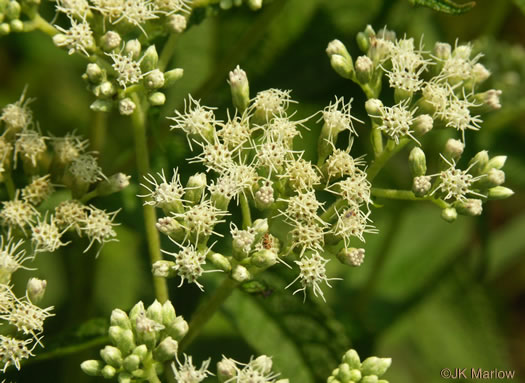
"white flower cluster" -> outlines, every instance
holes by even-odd
[[[222,360],[217,363],[217,374],[220,381],[226,383],[240,383],[247,382],[270,383],[288,383],[289,379],[277,379],[280,374],[272,371],[273,362],[270,356],[261,355],[256,358],[251,357],[249,363],[242,363],[230,358],[223,356]]]

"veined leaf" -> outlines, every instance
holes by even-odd
[[[470,1],[466,3],[460,4],[450,0],[409,0],[411,4],[415,5],[424,6],[440,12],[451,14],[461,14],[466,12],[470,10],[474,7],[476,3],[474,1]]]

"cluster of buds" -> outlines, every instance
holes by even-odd
[[[175,359],[178,351],[178,343],[188,331],[188,323],[180,316],[176,316],[174,306],[167,300],[163,305],[156,301],[146,309],[142,302],[137,303],[128,314],[118,308],[112,311],[108,333],[112,345],[108,345],[99,351],[101,360],[86,360],[81,365],[81,369],[87,374],[93,376],[101,376],[107,379],[117,378],[120,383],[151,381],[159,381],[158,376],[163,374],[165,363]],[[175,363],[172,368],[176,368]]]
[[[233,7],[233,6],[237,7],[241,6],[244,1],[249,8],[253,10],[257,10],[261,8],[263,4],[263,0],[220,0],[219,5],[221,9],[229,9]]]
[[[386,358],[370,357],[361,362],[358,353],[352,349],[343,354],[342,363],[337,368],[333,370],[331,376],[327,378],[327,383],[388,383],[388,381],[383,379],[379,379],[387,370],[391,364],[391,358]]]
[[[53,307],[41,308],[37,305],[42,299],[45,293],[47,282],[36,278],[30,278],[26,287],[26,294],[22,297],[17,297],[13,292],[10,284],[12,274],[19,269],[26,268],[23,264],[29,259],[24,248],[24,244],[22,240],[15,242],[11,239],[6,239],[1,235],[0,250],[0,326],[6,329],[0,336],[0,371],[5,372],[10,366],[14,366],[19,370],[21,361],[33,356],[32,352],[38,345],[42,346],[42,337],[44,322],[48,317],[52,316]]]
[[[35,252],[53,252],[69,243],[62,240],[63,235],[68,231],[76,232],[80,236],[86,236],[89,241],[88,249],[96,242],[101,244],[115,239],[116,234],[113,229],[115,213],[110,213],[84,204],[91,198],[110,194],[120,191],[129,184],[129,177],[121,173],[108,177],[103,174],[94,153],[86,151],[88,145],[87,141],[73,134],[69,134],[64,137],[44,137],[36,127],[28,105],[31,100],[25,100],[24,93],[18,101],[3,108],[0,120],[3,130],[0,140],[0,180],[6,188],[11,200],[2,201],[0,212],[0,224],[9,236],[30,238]],[[43,211],[41,205],[53,195],[59,186],[69,188],[74,199],[63,201],[58,205]],[[25,180],[25,186],[14,184],[14,173],[17,180]]]
[[[273,363],[271,357],[265,355],[261,355],[256,358],[251,358],[249,362],[245,364],[223,356],[223,359],[217,363],[217,378],[220,383],[255,382],[268,383],[289,383],[289,379],[278,379],[280,374],[272,371],[272,365]]]
[[[331,280],[326,275],[326,264],[332,254],[325,251],[325,242],[334,245],[343,244],[343,254],[339,258],[343,263],[358,266],[363,260],[364,250],[348,248],[355,238],[363,242],[365,233],[376,232],[369,217],[370,185],[366,178],[363,159],[350,156],[350,146],[345,150],[335,149],[335,143],[339,134],[345,130],[354,135],[353,118],[350,114],[350,103],[338,98],[321,112],[323,125],[319,146],[323,148],[317,166],[304,158],[305,153],[294,149],[294,139],[300,136],[308,119],[297,121],[288,110],[290,104],[295,103],[290,97],[290,92],[274,89],[260,92],[250,100],[248,79],[244,71],[237,67],[230,75],[229,82],[236,111],[227,121],[216,120],[214,108],[204,106],[190,96],[183,112],[177,111],[172,128],[184,132],[192,149],[201,148],[200,153],[189,161],[202,164],[206,171],[191,176],[183,187],[176,169],[171,179],[162,172],[156,176],[147,176],[145,203],[161,208],[166,216],[158,219],[157,228],[164,234],[168,235],[177,246],[177,252],[163,251],[175,259],[156,262],[153,266],[154,275],[161,277],[177,276],[201,287],[197,280],[205,271],[207,260],[217,270],[229,273],[234,280],[240,282],[250,281],[261,271],[279,262],[285,263],[284,258],[290,258],[299,268],[299,292],[311,288],[316,296],[324,297],[320,285]],[[235,218],[229,222],[232,253],[226,256],[212,251],[210,243],[214,237],[223,237],[215,227],[231,217],[230,206],[235,203],[240,205],[243,217],[241,228]],[[323,213],[324,208],[322,200],[334,200],[334,194],[339,200],[337,205]]]
[[[412,38],[397,38],[394,32],[384,29],[377,33],[369,26],[357,35],[358,46],[365,53],[354,61],[342,43],[336,39],[328,45],[327,52],[333,67],[338,74],[359,84],[368,97],[365,107],[372,123],[372,140],[375,157],[397,151],[409,142],[416,143],[414,148],[409,154],[409,164],[413,178],[412,191],[416,197],[432,200],[442,208],[442,217],[448,221],[456,220],[457,214],[478,215],[482,213],[482,202],[491,199],[500,199],[509,197],[514,193],[502,185],[506,177],[501,169],[505,161],[505,156],[496,156],[490,160],[486,151],[480,152],[469,161],[464,171],[456,167],[465,148],[467,132],[480,130],[482,122],[481,114],[501,107],[499,99],[501,91],[494,89],[483,91],[479,90],[491,73],[479,62],[482,54],[474,54],[470,44],[452,46],[441,42],[436,43],[432,52],[425,51],[421,43],[417,48]],[[427,174],[425,152],[421,147],[420,138],[432,130],[452,128],[460,137],[449,139],[441,153],[440,167],[435,174]],[[394,91],[395,105],[385,106],[379,98],[384,78]]]
[[[27,16],[25,15],[34,12],[40,3],[40,0],[2,0],[0,3],[0,35],[6,35],[12,32],[21,32],[31,27],[31,22]]]

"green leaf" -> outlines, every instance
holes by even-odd
[[[275,290],[268,297],[249,295],[236,290],[225,304],[224,308],[227,315],[238,329],[248,344],[260,354],[273,355],[274,370],[281,373],[281,378],[288,378],[292,382],[312,383],[325,380],[331,370],[337,366],[341,356],[349,346],[348,340],[340,323],[334,320],[325,303],[318,305],[308,299],[304,304],[301,294],[293,295],[291,289],[285,290],[285,281],[274,274],[265,273],[265,281]]]
[[[427,7],[440,12],[451,14],[461,14],[467,12],[473,8],[476,3],[472,1],[466,3],[460,4],[450,0],[409,0],[411,4],[418,6],[422,6]]]
[[[523,234],[525,231],[525,216],[522,215],[517,217],[498,231],[492,234],[489,240],[489,266],[490,264],[489,274],[491,278],[495,278],[507,270],[514,265],[523,254],[525,247],[525,237]]]

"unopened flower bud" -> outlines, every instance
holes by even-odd
[[[260,372],[265,375],[271,372],[272,366],[272,358],[265,355],[261,355],[258,357],[250,363],[252,367]]]
[[[116,32],[112,31],[107,31],[101,38],[100,43],[101,47],[105,52],[109,52],[119,47],[120,47],[121,43],[122,40],[120,35]]]
[[[352,61],[344,58],[343,56],[337,55],[332,55],[330,58],[330,62],[332,67],[336,72],[338,74],[342,77],[348,79],[352,79],[354,74],[354,70]]]
[[[412,190],[417,197],[421,197],[425,195],[429,192],[432,185],[431,184],[431,177],[429,176],[421,176],[413,178]]]
[[[151,319],[159,323],[163,323],[162,306],[159,301],[155,299],[155,301],[147,308],[146,312],[146,316]]]
[[[476,94],[475,99],[480,102],[490,110],[497,110],[501,108],[500,95],[501,97],[502,92],[501,90],[491,89],[485,92]]]
[[[17,19],[10,21],[10,27],[12,32],[22,32],[24,29],[24,24],[21,20]]]
[[[368,114],[372,116],[373,115],[380,115],[380,111],[383,107],[383,103],[378,99],[368,99],[365,104],[365,108]]]
[[[481,215],[482,211],[482,201],[478,199],[465,199],[467,200],[458,201],[453,205],[459,214],[470,216],[477,216]]]
[[[174,240],[178,240],[183,239],[186,233],[185,227],[181,224],[173,217],[169,216],[165,217],[162,217],[158,219],[156,226],[157,230],[162,233],[174,239]]]
[[[230,262],[227,257],[219,253],[212,252],[208,252],[207,259],[216,267],[221,270],[225,272],[230,272],[232,267]]]
[[[148,98],[149,101],[152,106],[160,106],[164,105],[166,101],[166,97],[164,93],[160,92],[153,92]]]
[[[267,250],[263,250],[256,252],[251,258],[251,264],[259,268],[267,268],[273,265],[277,262],[277,253],[276,255],[273,251]]]
[[[135,342],[133,332],[131,329],[125,329],[121,327],[117,326],[110,326],[108,333],[110,339],[111,339],[112,343],[116,345],[121,351],[124,355],[128,354],[132,350],[135,348]]]
[[[94,84],[100,84],[105,78],[105,72],[101,69],[99,65],[95,63],[89,63],[86,68],[86,74],[89,81]]]
[[[497,200],[501,199],[505,199],[510,197],[515,194],[514,193],[510,188],[508,188],[501,186],[495,186],[497,187],[490,188],[488,191],[488,196],[487,194],[488,199]]]
[[[247,4],[251,10],[259,10],[262,6],[263,0],[247,0]]]
[[[112,100],[107,100],[97,99],[90,105],[90,109],[96,112],[107,112],[111,111],[113,104]]]
[[[490,159],[487,166],[490,169],[502,169],[506,161],[507,157],[508,156],[501,155],[503,156],[496,156]]]
[[[249,93],[249,84],[247,76],[244,70],[243,71],[238,65],[234,70],[229,72],[229,78],[228,82],[230,86],[233,104],[241,114],[245,111],[249,105],[250,100]]]
[[[99,360],[87,360],[83,362],[82,362],[80,366],[83,372],[91,376],[99,376],[101,375],[101,371],[104,366],[103,362]]]
[[[424,151],[418,147],[414,147],[411,151],[409,155],[409,164],[411,173],[413,177],[419,177],[425,175],[427,170],[426,163],[426,157]]]
[[[167,88],[171,86],[178,80],[183,77],[184,71],[182,68],[177,68],[172,70],[165,72],[164,73],[165,82],[164,87]]]
[[[159,69],[155,69],[151,71],[145,76],[144,80],[144,84],[146,88],[150,90],[162,88],[163,87],[165,82],[164,75]]]
[[[343,363],[339,365],[338,370],[339,370],[336,376],[337,379],[343,382],[353,381],[353,379],[350,379],[350,372],[351,370],[349,365],[345,363]]]
[[[96,189],[98,196],[104,196],[112,194],[121,191],[128,186],[129,186],[129,182],[130,176],[126,175],[123,173],[116,173],[98,184]]]
[[[364,376],[360,382],[361,383],[378,383],[378,377],[375,375],[367,375],[369,376]]]
[[[109,98],[116,94],[116,90],[117,91],[115,86],[112,82],[108,81],[104,81],[99,85],[98,90],[99,96],[102,97]]]
[[[138,317],[144,315],[145,311],[145,309],[144,305],[142,301],[139,301],[138,303],[133,306],[129,313],[129,317],[132,324],[132,326],[134,326]]]
[[[361,365],[360,358],[358,354],[354,349],[350,349],[344,354],[342,359],[344,363],[348,364],[352,369],[360,369]]]
[[[481,180],[483,184],[487,184],[490,186],[488,187],[493,187],[502,185],[505,181],[505,172],[501,170],[493,168],[492,167],[487,173],[485,178]]]
[[[489,160],[488,151],[484,150],[479,152],[469,161],[469,167],[471,167],[471,172],[469,172],[475,176],[478,176],[485,173],[486,171]]]
[[[11,29],[9,24],[7,23],[0,23],[0,35],[6,35],[10,33]]]
[[[343,264],[355,267],[359,266],[363,263],[365,255],[365,249],[361,248],[344,248],[339,251],[337,255],[337,259]]]
[[[372,60],[367,56],[359,56],[355,63],[355,68],[356,76],[358,80],[361,84],[366,84],[371,80],[374,67]]]
[[[45,294],[47,284],[47,280],[41,280],[37,278],[30,278],[27,284],[26,291],[27,289],[27,294],[31,302],[35,304],[39,303],[41,301]]]
[[[445,221],[450,222],[454,222],[457,218],[457,212],[455,208],[450,207],[448,208],[444,208],[441,213],[441,216]]]
[[[129,98],[125,98],[119,101],[119,112],[121,115],[125,115],[127,116],[132,115],[136,107],[136,104]]]
[[[145,51],[140,63],[141,68],[144,72],[148,72],[153,71],[156,67],[157,69],[158,61],[159,57],[158,56],[155,45],[150,45]]]
[[[199,203],[201,200],[207,184],[206,173],[197,173],[189,177],[185,190],[184,199],[188,201],[193,204]]]
[[[361,371],[363,375],[371,375],[382,376],[387,370],[390,367],[392,360],[391,358],[387,358],[369,357],[363,361],[361,367]]]
[[[127,371],[132,372],[137,369],[139,368],[141,360],[139,356],[134,354],[132,354],[128,356],[123,360],[123,366]]]
[[[148,349],[146,345],[142,344],[134,348],[132,352],[133,355],[137,355],[140,359],[142,361],[146,358],[148,353]]]
[[[414,123],[412,127],[417,136],[422,136],[424,135],[433,129],[433,119],[430,115],[426,114],[421,114],[423,115],[420,115],[414,119]]]
[[[152,264],[152,273],[154,277],[167,278],[171,277],[175,277],[177,275],[175,269],[174,271],[175,263],[175,262],[163,260],[159,260],[161,261],[157,261]]]
[[[361,32],[359,32],[356,37],[356,41],[359,48],[363,53],[366,53],[368,50],[370,46],[369,38],[368,37],[365,33]]]
[[[455,139],[450,138],[452,139],[448,139],[445,145],[444,151],[444,155],[447,159],[451,159],[455,162],[457,162],[461,156],[464,150],[465,145],[462,141]]]
[[[20,3],[14,0],[10,0],[7,4],[3,12],[5,16],[8,20],[14,20],[19,19],[21,12],[21,7]]]
[[[127,314],[122,310],[118,309],[114,309],[111,314],[110,320],[110,324],[113,326],[118,326],[124,329],[131,329],[131,323]]]
[[[127,55],[131,55],[131,56],[134,60],[138,60],[140,55],[141,49],[141,44],[138,39],[133,39],[128,41],[127,40],[124,50],[124,54]]]
[[[252,275],[251,274],[246,267],[245,267],[241,265],[236,265],[232,270],[232,277],[235,281],[240,282],[245,282],[252,279]]]
[[[167,22],[168,28],[171,32],[176,33],[181,33],[186,29],[187,25],[187,21],[185,17],[179,14],[173,14],[168,17]]]
[[[489,78],[491,74],[489,70],[482,64],[481,63],[477,63],[473,66],[472,71],[472,79],[474,83],[478,84],[483,82]]]
[[[360,381],[361,377],[362,379],[362,374],[360,370],[358,369],[353,369],[349,371],[349,381],[356,382]]]
[[[156,348],[154,352],[154,357],[156,361],[164,362],[175,358],[178,350],[178,342],[169,336],[160,342],[160,343]]]
[[[237,375],[237,368],[235,362],[231,359],[223,357],[221,361],[217,363],[217,377],[220,383],[223,383],[232,379]]]
[[[436,42],[434,48],[434,55],[440,60],[446,60],[450,58],[452,49],[450,44],[441,42]]]
[[[121,351],[117,348],[113,346],[108,345],[100,351],[100,355],[103,360],[108,364],[114,367],[119,368],[122,364],[122,355]]]
[[[101,371],[101,376],[105,378],[105,379],[109,379],[113,378],[116,374],[117,370],[112,366],[111,365],[107,365],[103,367]]]
[[[120,372],[118,376],[118,383],[132,383],[133,381],[133,375],[129,374],[131,373],[126,372],[122,371],[124,372]]]
[[[188,323],[186,322],[182,316],[178,316],[171,323],[166,325],[166,330],[165,330],[167,334],[177,341],[180,341],[187,333],[189,329]]]

